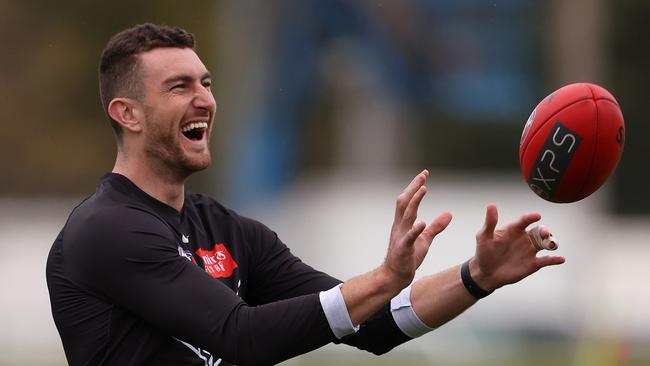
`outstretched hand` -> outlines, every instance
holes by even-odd
[[[541,247],[535,245],[534,240],[526,228],[541,219],[541,215],[537,213],[526,214],[516,221],[500,229],[496,229],[498,221],[498,212],[495,205],[490,204],[487,208],[484,226],[476,235],[477,244],[475,257],[470,261],[470,267],[478,268],[479,273],[473,271],[472,276],[476,276],[479,283],[483,289],[490,291],[508,284],[517,282],[544,267],[552,265],[558,265],[565,262],[565,258],[560,256],[536,256]],[[540,235],[543,240],[551,235],[548,229],[541,228]]]
[[[416,223],[418,208],[426,192],[425,183],[429,173],[425,170],[418,174],[398,197],[387,253],[383,263],[376,269],[366,274],[354,277],[341,285],[340,290],[353,325],[357,325],[375,313],[403,289],[411,283],[418,268],[426,255],[434,237],[446,228],[451,219],[451,214],[447,212],[442,213],[427,226],[424,222]]]
[[[424,185],[429,174],[427,170],[418,174],[397,198],[394,221],[392,226],[387,254],[383,265],[402,285],[406,286],[412,281],[416,271],[423,261],[426,255],[434,237],[445,229],[451,220],[452,216],[449,212],[443,212],[427,226],[423,221],[415,223],[419,206],[426,193],[426,189]]]

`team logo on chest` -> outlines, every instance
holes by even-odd
[[[180,246],[178,246],[179,257],[180,255],[190,261],[193,261],[193,257],[191,251],[185,249]]]
[[[185,249],[182,245],[178,245],[178,249],[179,255],[185,258],[190,261],[195,262],[191,251],[187,249]],[[183,234],[181,239],[183,244],[188,244],[189,242],[189,237]]]
[[[215,278],[223,278],[230,277],[234,270],[238,266],[226,248],[223,243],[216,243],[212,249],[208,250],[200,248],[196,250],[196,254],[200,256],[203,260],[206,272]]]

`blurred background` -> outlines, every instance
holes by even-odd
[[[642,142],[650,129],[645,119],[650,50],[643,42],[650,10],[650,2],[638,0],[499,0],[413,0],[141,1],[94,2],[71,0],[53,2],[0,0],[0,39],[3,49],[0,64],[0,195],[0,365],[65,365],[65,358],[50,312],[44,272],[48,249],[73,206],[93,191],[99,177],[112,168],[115,151],[113,136],[98,98],[97,67],[100,52],[112,34],[137,23],[153,22],[182,27],[196,34],[199,54],[214,76],[213,90],[219,106],[212,138],[213,166],[190,180],[190,190],[208,192],[227,206],[270,225],[303,261],[342,279],[373,269],[383,259],[396,195],[424,167],[431,171],[428,194],[420,213],[428,221],[444,209],[455,214],[451,226],[436,239],[418,277],[458,264],[473,254],[475,232],[481,227],[486,204],[497,203],[502,224],[516,219],[525,212],[538,211],[560,241],[559,254],[567,256],[566,265],[542,271],[516,285],[503,288],[445,326],[379,358],[345,346],[330,346],[289,361],[285,365],[392,365],[650,365],[650,246],[650,191],[646,187],[650,173],[645,164],[650,144]],[[624,112],[627,130],[625,152],[616,172],[599,192],[576,204],[548,204],[529,191],[518,170],[518,141],[527,116],[541,99],[564,84],[583,81],[598,83],[614,93]]]

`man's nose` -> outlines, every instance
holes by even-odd
[[[193,100],[193,104],[196,108],[205,109],[212,111],[216,108],[216,103],[213,95],[209,89],[201,86],[197,91]]]

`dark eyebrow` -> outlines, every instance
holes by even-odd
[[[190,82],[194,79],[192,76],[185,74],[180,74],[168,78],[163,81],[164,86],[165,85],[172,84],[178,82]],[[200,79],[202,81],[206,79],[211,79],[211,75],[210,72],[205,72]]]

